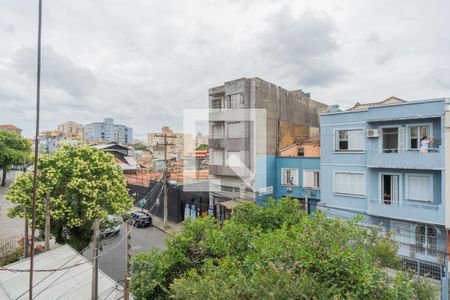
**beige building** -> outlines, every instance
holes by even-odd
[[[59,125],[58,126],[58,131],[59,135],[62,139],[66,139],[83,141],[84,139],[84,126],[81,124],[72,121],[68,121]]]
[[[206,135],[201,134],[203,133],[197,133],[196,137],[195,138],[195,146],[196,148],[201,145],[204,144],[208,145],[208,143],[209,137]]]
[[[164,138],[160,135],[168,135],[167,142],[173,144],[173,145],[168,146],[168,158],[174,158],[179,159],[183,151],[192,151],[194,147],[194,139],[192,134],[180,133],[176,133],[167,126],[162,127],[161,132],[151,133],[150,131],[148,134],[148,144],[152,150],[155,159],[162,159],[164,153],[162,144],[164,143]]]

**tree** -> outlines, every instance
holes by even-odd
[[[132,205],[132,201],[128,194],[126,187],[126,182],[121,169],[115,162],[112,155],[88,146],[78,147],[68,146],[50,156],[42,156],[39,160],[36,225],[38,229],[43,230],[45,218],[45,197],[49,197],[51,205],[50,215],[51,219],[51,232],[57,243],[68,243],[79,251],[89,244],[92,234],[92,224],[95,219],[106,220],[109,215],[118,215],[126,212]],[[7,213],[11,217],[31,218],[32,198],[32,173],[24,173],[19,175],[9,189],[6,198],[17,205]]]
[[[391,240],[378,237],[378,230],[368,230],[357,225],[358,220],[347,221],[328,218],[320,212],[310,217],[301,211],[299,201],[289,198],[285,198],[278,201],[269,201],[265,208],[250,204],[241,205],[235,209],[234,216],[222,226],[210,218],[191,220],[186,222],[183,232],[167,242],[167,250],[163,252],[155,250],[134,256],[132,263],[132,291],[134,296],[140,299],[306,299],[432,299],[434,291],[428,283],[420,281],[401,272],[394,276],[390,276],[383,271],[383,267],[400,263],[395,257],[397,248]]]
[[[148,148],[143,144],[136,144],[135,146],[134,144],[134,149],[137,150],[144,151]]]
[[[208,145],[206,144],[201,144],[195,149],[198,150],[208,150]]]
[[[27,140],[14,132],[4,130],[0,130],[0,168],[3,172],[2,177],[1,186],[5,186],[7,173],[13,165],[19,165],[23,164],[24,160],[28,159],[31,152],[31,143]]]

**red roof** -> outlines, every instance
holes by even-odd
[[[374,107],[379,106],[396,104],[408,102],[404,100],[393,96],[390,97],[382,101],[376,102],[366,103],[362,104],[358,102],[351,108],[346,111],[364,110],[368,109],[370,107]]]
[[[5,125],[0,125],[0,129],[7,130],[21,130],[21,129],[11,124],[7,124]]]

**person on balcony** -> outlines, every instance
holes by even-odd
[[[433,141],[434,139],[432,137],[424,136],[421,141],[420,144],[420,153],[426,154],[429,151],[430,145]]]

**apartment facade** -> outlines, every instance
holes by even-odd
[[[380,102],[367,104],[358,104],[348,111],[331,112],[321,115],[321,167],[321,209],[326,211],[330,217],[334,217],[350,219],[357,215],[363,216],[362,223],[378,226],[400,244],[399,253],[404,259],[404,263],[422,274],[431,273],[437,280],[442,277],[447,258],[447,232],[449,217],[446,201],[450,200],[446,183],[449,179],[446,169],[450,156],[446,144],[449,139],[449,106],[445,99],[436,99],[408,102],[392,97]]]
[[[265,198],[257,196],[274,190],[273,182],[275,174],[269,175],[275,167],[275,159],[280,149],[294,143],[299,136],[311,136],[319,132],[319,114],[328,110],[328,105],[310,99],[309,94],[304,93],[300,90],[290,91],[258,78],[242,78],[226,82],[222,85],[209,89],[209,178],[211,185],[210,205],[215,206],[222,202],[235,199],[257,200]]]
[[[114,124],[114,120],[111,118],[105,118],[103,122],[96,122],[85,125],[85,142],[116,142],[122,144],[133,144],[133,129],[124,125]]]
[[[164,138],[162,135],[167,135],[167,143],[172,144],[168,146],[167,153],[167,157],[170,159],[180,159],[184,151],[190,151],[194,150],[194,138],[192,134],[186,133],[177,133],[175,132],[167,126],[162,127],[160,132],[149,132],[147,136],[147,141],[155,159],[164,159]]]
[[[83,125],[73,121],[68,121],[58,125],[58,129],[59,137],[62,139],[74,140],[83,141],[84,139],[84,127]]]
[[[195,146],[196,148],[200,146],[201,145],[208,145],[209,141],[209,137],[206,135],[201,134],[200,132],[196,134],[195,139]]]

